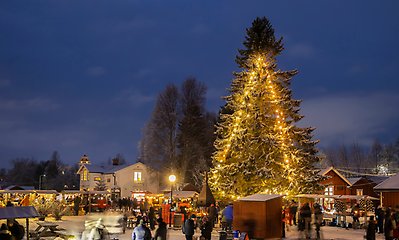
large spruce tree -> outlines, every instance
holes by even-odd
[[[213,163],[214,167],[211,171],[210,183],[215,193],[221,198],[235,198],[261,192],[270,193],[281,193],[290,195],[311,192],[319,187],[318,182],[320,178],[313,166],[319,159],[315,145],[318,141],[313,141],[311,134],[314,128],[302,128],[295,125],[302,117],[299,113],[300,100],[293,100],[290,88],[290,80],[298,71],[282,71],[277,68],[276,58],[283,50],[282,39],[275,39],[274,30],[267,18],[256,18],[248,30],[244,43],[245,49],[240,50],[236,60],[242,71],[236,73],[230,89],[230,95],[225,98],[227,102],[224,108],[229,111],[221,111],[220,121],[217,127],[217,137],[215,144],[216,151],[213,156]]]

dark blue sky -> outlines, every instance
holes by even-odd
[[[141,131],[153,108],[156,97],[169,82],[178,84],[191,75],[208,85],[207,108],[216,112],[223,103],[221,99],[230,85],[233,71],[237,70],[234,58],[244,39],[246,29],[257,16],[266,16],[271,20],[277,35],[284,38],[285,50],[279,58],[279,67],[284,70],[298,69],[299,73],[293,80],[294,97],[303,100],[301,113],[306,116],[300,125],[316,127],[315,139],[320,139],[320,147],[356,143],[368,146],[376,137],[383,143],[393,142],[399,135],[399,47],[399,1],[387,1],[237,1],[233,0],[219,1],[152,1],[126,0],[110,1],[27,0],[23,1],[0,1],[0,167],[7,167],[10,160],[19,157],[33,157],[38,160],[48,160],[54,150],[59,151],[62,162],[76,163],[82,154],[88,154],[92,161],[99,163],[121,152],[130,163],[137,159]]]

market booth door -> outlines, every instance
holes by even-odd
[[[239,230],[241,233],[244,232],[248,234],[250,238],[261,239],[282,238],[282,221],[281,217],[282,205],[282,195],[270,194],[255,194],[240,199],[233,204],[233,230]]]

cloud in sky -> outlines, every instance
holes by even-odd
[[[368,145],[378,136],[388,135],[392,131],[399,121],[399,111],[397,111],[397,104],[399,101],[399,94],[390,92],[377,92],[375,93],[365,93],[343,94],[331,96],[324,96],[316,98],[305,99],[302,103],[301,112],[306,117],[301,121],[301,125],[316,127],[315,133],[316,137],[321,140],[320,145],[325,146],[336,144],[350,144],[356,141],[361,144]]]
[[[38,98],[24,99],[20,100],[16,99],[0,99],[0,111],[6,111],[4,110],[11,111],[51,111],[56,110],[59,106],[58,104],[53,101],[52,100],[40,97],[36,97]]]
[[[305,43],[298,43],[291,45],[287,50],[287,55],[291,57],[306,59],[315,57],[316,55],[316,50],[312,45]]]

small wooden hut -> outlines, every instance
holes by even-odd
[[[261,239],[282,238],[282,195],[270,194],[255,194],[240,199],[233,204],[233,229],[242,232],[246,232],[250,238]]]

